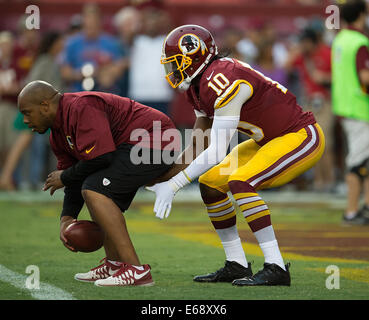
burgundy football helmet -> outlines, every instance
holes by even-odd
[[[211,59],[219,53],[213,37],[207,29],[197,25],[183,25],[171,31],[166,38],[163,45],[163,50],[161,62],[164,66],[166,74],[166,78],[170,85],[174,88],[178,87],[183,90],[188,90],[192,80],[203,71]]]

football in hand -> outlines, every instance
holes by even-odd
[[[104,232],[95,222],[86,220],[80,220],[72,223],[66,228],[64,232],[64,236],[67,240],[67,243],[77,251],[84,252],[92,252],[97,250],[101,248],[103,244],[104,240]]]

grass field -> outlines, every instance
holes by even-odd
[[[95,266],[104,256],[103,250],[88,254],[84,253],[73,253],[65,249],[59,240],[59,215],[61,202],[19,202],[0,200],[1,231],[0,236],[0,299],[58,299],[63,297],[59,295],[53,296],[50,292],[63,293],[67,299],[180,300],[202,300],[305,299],[369,299],[369,227],[341,227],[342,210],[320,205],[304,205],[270,204],[272,219],[284,259],[291,263],[291,270],[292,283],[291,287],[234,287],[229,284],[199,284],[192,281],[193,276],[214,271],[224,264],[225,257],[219,241],[201,204],[197,203],[175,203],[169,219],[162,221],[155,218],[152,212],[152,203],[135,203],[126,215],[128,227],[142,263],[150,263],[156,285],[152,287],[100,288],[91,284],[78,282],[73,279],[75,272],[84,272]],[[253,262],[253,272],[259,271],[263,262],[262,253],[241,214],[238,212],[238,225],[248,260]],[[39,267],[41,286],[40,290],[26,288],[24,283],[27,276],[26,269],[30,264]],[[338,266],[340,274],[339,289],[326,289],[326,268],[331,265]],[[88,213],[84,207],[79,219],[89,219]],[[50,286],[49,291],[42,295],[43,286]]]

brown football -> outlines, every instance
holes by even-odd
[[[101,248],[103,244],[104,240],[104,232],[95,222],[86,220],[80,220],[70,224],[65,230],[64,235],[67,240],[68,244],[78,251],[83,252],[92,252],[97,250]]]

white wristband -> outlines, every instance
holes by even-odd
[[[175,193],[186,185],[191,183],[191,181],[190,179],[183,170],[183,171],[180,172],[175,176],[170,179],[169,182]]]

